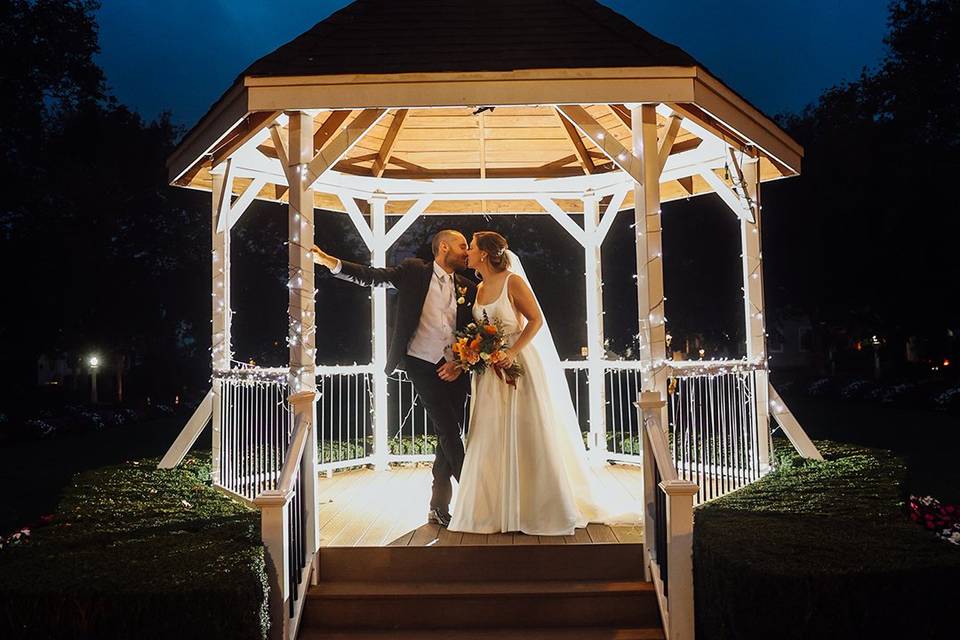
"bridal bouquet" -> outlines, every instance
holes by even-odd
[[[452,346],[454,361],[463,370],[481,373],[491,368],[499,378],[511,386],[516,387],[516,380],[524,374],[522,366],[516,362],[505,368],[501,363],[505,356],[504,351],[507,346],[501,322],[495,318],[492,322],[484,311],[483,321],[480,325],[473,323],[468,324],[465,330],[456,332],[456,340]]]

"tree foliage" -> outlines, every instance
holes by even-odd
[[[927,335],[938,341],[960,327],[956,290],[960,269],[955,250],[960,224],[950,187],[960,167],[960,109],[960,47],[960,3],[956,0],[897,0],[890,5],[886,56],[877,68],[865,70],[856,81],[831,88],[802,113],[781,118],[786,128],[806,148],[803,176],[771,186],[765,191],[765,255],[768,272],[768,303],[775,308],[797,302],[823,326],[892,336]]]

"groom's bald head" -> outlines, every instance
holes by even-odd
[[[468,246],[465,236],[458,231],[450,229],[444,229],[435,234],[432,241],[432,249],[435,261],[448,272],[467,268],[467,254]]]
[[[446,229],[437,232],[434,236],[431,243],[433,256],[436,258],[440,254],[442,245],[446,244],[449,249],[462,243],[465,244],[466,240],[465,236],[457,230]]]

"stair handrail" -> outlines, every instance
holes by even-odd
[[[289,401],[294,411],[295,428],[293,437],[284,462],[277,484],[276,491],[285,495],[292,491],[296,473],[299,468],[312,426],[312,420],[305,419],[304,406],[311,408],[316,394],[311,391],[303,391],[289,397]]]
[[[653,582],[663,622],[665,635],[668,640],[694,640],[694,600],[692,558],[693,524],[693,501],[700,488],[696,483],[680,479],[671,456],[666,434],[661,425],[661,418],[666,402],[658,392],[641,392],[637,404],[640,415],[643,451],[644,521],[644,549],[647,559],[644,569],[647,579]]]
[[[317,394],[313,391],[302,391],[287,398],[294,415],[294,432],[275,488],[261,492],[253,501],[261,509],[261,535],[265,550],[270,591],[271,638],[278,640],[294,640],[297,636],[308,584],[316,582],[315,560],[318,549],[310,532],[316,530],[316,507],[307,505],[305,522],[301,522],[305,515],[291,512],[299,480],[317,476],[310,465],[304,470],[305,457],[313,428],[313,409]],[[307,533],[304,540],[299,539],[295,549],[290,537],[296,536],[298,527],[290,525],[292,521],[300,524]],[[301,484],[298,504],[313,498],[313,490],[303,491],[305,484]],[[291,560],[299,553],[303,554],[301,576],[293,575],[300,563]]]

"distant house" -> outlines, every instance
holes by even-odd
[[[75,370],[70,367],[67,357],[63,355],[51,356],[44,354],[37,359],[37,385],[42,386],[63,385],[67,378],[76,374]]]
[[[811,366],[813,362],[812,345],[813,331],[812,324],[808,316],[801,314],[793,314],[772,318],[768,328],[768,349],[771,360],[771,366],[778,369],[791,368],[803,368]]]

